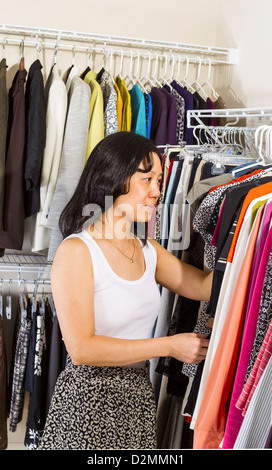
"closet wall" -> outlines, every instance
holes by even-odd
[[[229,107],[267,107],[271,106],[272,99],[271,84],[272,64],[269,55],[272,43],[271,17],[272,13],[272,3],[268,0],[230,0],[227,2],[223,0],[217,0],[216,5],[216,44],[224,44],[224,47],[237,47],[240,49],[239,54],[239,66],[229,68],[230,75],[227,79],[221,72],[217,74],[215,82],[219,91],[224,97]]]

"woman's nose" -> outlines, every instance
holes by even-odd
[[[150,196],[151,194],[151,197],[156,197],[157,199],[160,195],[160,188],[157,183],[151,188]]]

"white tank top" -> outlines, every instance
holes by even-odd
[[[158,286],[155,279],[155,274],[157,259],[156,250],[148,240],[143,249],[145,261],[145,271],[141,278],[134,280],[126,280],[118,276],[111,267],[98,244],[86,230],[79,233],[70,235],[66,238],[78,237],[88,246],[92,261],[94,277],[94,304],[95,326],[95,334],[126,339],[143,339],[151,337],[154,324],[159,312],[160,306],[160,294]]]

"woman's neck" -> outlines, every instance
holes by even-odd
[[[120,217],[114,217],[107,213],[107,214],[103,213],[101,218],[96,221],[89,229],[90,232],[94,238],[100,238],[116,240],[132,239],[133,235],[131,232],[131,222],[124,218]]]

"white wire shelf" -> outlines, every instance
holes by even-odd
[[[76,46],[76,49],[89,50],[98,50],[97,45],[99,45],[102,52],[107,46],[121,47],[127,49],[135,48],[149,51],[161,51],[161,53],[175,53],[205,57],[209,57],[213,64],[223,64],[238,65],[239,59],[239,48],[228,48],[213,46],[164,41],[121,36],[62,30],[6,24],[0,24],[0,32],[8,43],[14,41],[18,42],[23,40],[25,45],[31,45],[51,47],[56,47],[71,48],[75,47],[75,43],[82,44]],[[14,39],[10,37],[15,35],[21,38]],[[62,42],[67,40],[69,44]]]
[[[206,128],[210,125],[203,122],[203,119],[207,119],[215,117],[220,118],[235,118],[238,123],[238,119],[249,118],[256,118],[260,120],[264,118],[271,120],[272,118],[272,107],[263,107],[259,108],[242,108],[224,109],[202,110],[187,110],[187,125],[189,128],[200,127]]]

